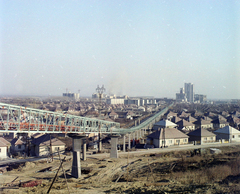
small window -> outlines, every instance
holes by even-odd
[[[207,139],[208,138],[204,138],[205,142]]]
[[[211,140],[213,140],[213,137],[211,137]]]
[[[172,144],[172,140],[168,140],[169,144]]]
[[[21,145],[18,145],[18,149],[21,149]]]
[[[59,149],[59,147],[55,147],[55,151],[58,151]]]
[[[234,134],[232,137],[233,138],[235,138]]]
[[[50,147],[45,147],[45,151],[50,151]]]
[[[240,135],[237,136],[240,138]]]

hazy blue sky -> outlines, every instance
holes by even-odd
[[[110,0],[64,0],[20,0],[6,1],[2,0],[0,4],[1,9],[0,32],[0,95],[60,95],[67,90],[74,92],[81,90],[81,96],[91,96],[95,91],[97,86],[104,84],[107,93],[124,94],[135,96],[175,97],[175,93],[179,92],[179,88],[184,86],[184,82],[192,82],[195,86],[195,93],[206,94],[208,98],[240,98],[240,1],[226,0],[200,0],[169,0],[165,1],[159,0],[126,0],[122,1]]]

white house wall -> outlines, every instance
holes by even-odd
[[[216,136],[211,136],[213,137],[201,137],[201,143],[211,143],[216,141]]]
[[[174,139],[166,139],[165,141],[165,146],[169,146],[174,145]],[[160,148],[162,146],[164,146],[164,143],[162,139],[160,141],[159,139],[160,144]]]
[[[35,152],[36,156],[44,156],[50,154],[50,146],[36,146],[35,148]],[[61,152],[65,151],[65,145],[60,145],[56,146],[52,146],[52,153],[55,154],[53,153],[58,153],[58,149],[59,147],[59,152]]]
[[[0,147],[0,159],[8,158],[7,157],[7,147]]]

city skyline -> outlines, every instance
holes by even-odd
[[[240,1],[192,1],[188,0],[183,2],[175,1],[75,1],[40,1],[36,0],[30,1],[15,1],[4,1],[0,3],[1,16],[0,29],[1,52],[0,57],[0,95],[12,95],[61,96],[66,88],[75,93],[81,89],[80,96],[90,96],[95,92],[96,86],[104,84],[106,88],[106,93],[119,95],[164,97],[173,98],[183,83],[194,83],[195,93],[207,95],[208,99],[240,99],[240,90],[238,86],[240,82]]]

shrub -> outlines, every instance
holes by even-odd
[[[216,166],[208,169],[206,171],[207,176],[209,181],[213,181],[225,179],[227,176],[231,175],[231,173],[232,171],[230,166],[226,165],[218,165],[220,166]]]

